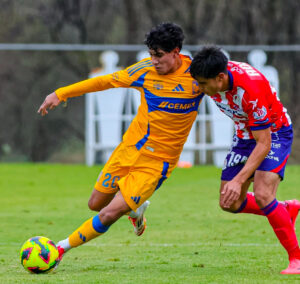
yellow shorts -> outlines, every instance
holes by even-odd
[[[160,187],[164,180],[168,178],[173,170],[176,166],[176,162],[169,163],[143,154],[134,146],[125,145],[122,142],[115,150],[101,172],[95,185],[95,189],[104,193],[115,193],[120,189],[121,192],[125,200],[131,209],[135,210],[148,199],[150,198],[155,191]]]

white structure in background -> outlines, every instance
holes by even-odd
[[[267,55],[263,50],[257,49],[255,49],[248,53],[248,60],[250,64],[264,74],[264,76],[268,79],[272,86],[276,88],[278,99],[279,97],[279,79],[278,72],[276,68],[272,66],[265,65],[267,61]]]
[[[196,123],[194,123],[192,127],[189,135],[186,142],[183,150],[180,157],[179,161],[182,162],[186,162],[192,165],[194,164],[195,156],[195,151],[194,149],[197,142],[196,137]],[[181,50],[181,53],[190,57],[192,57],[192,55],[189,51],[185,50]],[[200,127],[202,126],[200,123]],[[203,136],[199,137],[202,138],[202,137]]]
[[[227,154],[232,142],[234,128],[232,120],[221,112],[212,99],[205,95],[203,103],[200,106],[199,114],[204,116],[202,124],[204,123],[203,127],[200,126],[200,134],[202,137],[201,141],[203,145],[204,149],[200,154],[200,160],[201,164],[206,163],[206,150],[213,150],[213,163],[218,167],[222,167]],[[210,122],[210,130],[211,144],[205,143],[206,136],[205,125],[208,122]],[[224,50],[222,50],[229,60],[230,56],[228,52]],[[208,109],[205,112],[205,106]]]
[[[211,126],[210,127],[211,144],[205,147],[210,150],[214,150],[213,153],[213,163],[218,167],[223,167],[226,156],[231,146],[234,129],[233,123],[231,119],[227,116],[222,113],[213,100],[206,95],[206,103],[208,110],[209,115],[207,115],[207,120],[210,121]],[[207,159],[203,159],[200,163],[205,163]]]
[[[98,151],[102,151],[102,161],[106,162],[114,150],[122,140],[122,132],[127,129],[137,110],[140,103],[140,93],[134,89],[120,88],[113,88],[103,91],[86,94],[86,124],[85,128],[86,146],[86,164],[90,166],[94,164],[96,160],[96,155]],[[91,73],[89,78],[109,74],[121,69],[117,67],[119,59],[118,53],[111,51],[106,51],[101,54],[99,59],[103,67],[100,71]],[[141,51],[138,55],[139,61],[150,54]]]
[[[86,94],[86,164],[90,166],[95,163],[96,155],[97,151],[103,150],[103,160],[107,161],[113,150],[119,143],[121,139],[121,119],[123,104],[126,92],[127,89],[119,88],[117,89],[111,89],[99,92]],[[98,72],[94,72],[90,74],[90,78],[107,74],[112,73],[118,70],[117,66],[119,59],[117,52],[108,51],[101,53],[100,60],[104,68]]]

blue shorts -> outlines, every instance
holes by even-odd
[[[278,132],[272,133],[272,137],[271,150],[265,158],[257,169],[257,170],[273,172],[278,174],[283,181],[285,168],[289,155],[290,155],[293,138],[293,133],[292,126],[288,127],[282,127]],[[232,147],[225,159],[222,173],[221,180],[228,181],[232,180],[240,171],[243,167],[253,150],[256,145],[256,141],[253,139],[241,139],[236,136],[234,136]]]

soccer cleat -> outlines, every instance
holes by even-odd
[[[64,254],[65,254],[65,249],[63,247],[59,246],[57,246],[57,248],[59,255],[56,261],[56,265],[55,265],[54,269],[58,269],[57,268],[62,259]]]
[[[286,270],[281,271],[281,274],[300,274],[300,260],[298,259],[291,259],[288,268],[284,269]]]
[[[300,208],[300,202],[298,200],[294,199],[295,200],[287,200],[285,201],[286,205],[286,208],[290,215],[292,223],[295,229],[295,224]]]
[[[131,222],[134,228],[134,231],[137,236],[141,236],[145,230],[146,228],[146,219],[144,215],[145,210],[146,210],[150,203],[150,201],[146,201],[138,208],[137,213],[140,215],[136,218],[134,218],[129,216],[128,218],[130,222]]]

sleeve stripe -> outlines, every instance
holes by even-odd
[[[250,126],[250,129],[255,131],[256,130],[260,130],[268,128],[271,126],[271,123],[268,124],[259,126]]]
[[[128,69],[128,73],[134,72],[133,71],[141,66],[147,66],[152,64],[151,60],[146,60],[148,61],[143,61],[139,63],[138,63],[133,66],[129,68]]]
[[[133,71],[134,72],[129,73],[129,76],[132,76],[133,75],[138,71],[147,67],[149,67],[154,66],[152,64],[148,65],[150,64],[146,65],[142,65],[138,68]]]

